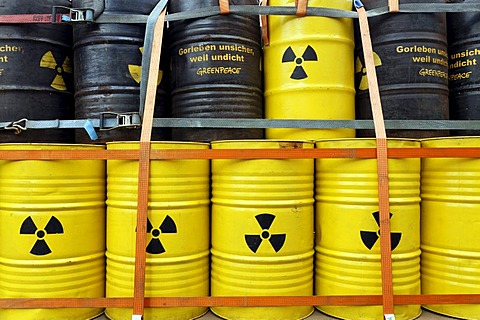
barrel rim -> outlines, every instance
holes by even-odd
[[[65,143],[44,143],[40,142],[36,143],[32,143],[24,142],[26,143],[18,142],[12,143],[0,143],[0,149],[6,150],[8,147],[12,147],[13,150],[23,150],[20,148],[27,148],[27,150],[42,150],[57,149],[61,150],[64,148],[72,150],[83,149],[105,149],[105,146],[100,144],[87,144]]]
[[[216,145],[223,144],[228,144],[237,143],[239,144],[252,142],[253,143],[302,143],[311,144],[315,143],[311,140],[307,139],[226,139],[224,140],[217,140],[211,141],[211,145],[216,144]]]
[[[359,137],[357,138],[333,138],[329,139],[327,138],[314,140],[315,146],[319,147],[318,146],[323,143],[333,142],[344,143],[353,143],[357,142],[361,143],[370,142],[375,142],[377,138],[363,137]],[[387,138],[387,143],[390,142],[394,143],[397,142],[403,142],[408,143],[409,141],[412,145],[412,147],[416,147],[420,148],[421,144],[421,139],[407,138]],[[358,146],[361,147],[363,146]]]
[[[158,147],[162,145],[185,145],[192,146],[205,147],[209,147],[210,144],[205,142],[187,141],[152,141],[149,143],[153,146],[157,146]],[[135,141],[131,140],[133,141],[116,141],[106,142],[107,150],[110,146],[111,147],[126,145],[131,145],[137,147],[141,146],[139,141]]]
[[[338,140],[350,140],[355,141],[360,140],[376,140],[376,138],[372,137],[366,137],[350,138],[346,137],[348,138],[343,137],[345,138],[327,138],[317,139],[313,141],[316,142],[324,142]],[[409,138],[401,138],[391,137],[393,138],[388,138],[385,140],[398,141],[409,141],[416,142],[420,140],[421,139]]]
[[[457,141],[466,140],[466,141],[479,140],[480,142],[480,136],[447,136],[443,137],[434,137],[421,139],[419,140],[421,143],[426,142],[444,141],[447,142]],[[453,147],[455,146],[450,146]],[[462,146],[457,146],[460,147]]]

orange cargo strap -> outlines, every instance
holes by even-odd
[[[133,313],[132,319],[142,319],[144,312],[145,301],[144,297],[145,291],[146,245],[146,234],[148,210],[148,192],[149,186],[150,164],[151,138],[156,92],[156,80],[158,76],[158,67],[160,60],[162,41],[166,10],[166,7],[161,13],[155,24],[152,42],[151,57],[146,91],[145,104],[140,141],[138,183],[137,222],[135,261],[134,288]]]
[[[318,149],[283,149],[280,151],[276,149],[200,149],[176,149],[154,150],[150,150],[150,159],[160,160],[173,159],[297,159],[302,158],[306,159],[317,158],[358,158],[369,159],[376,158],[376,148],[320,148]],[[0,159],[5,160],[88,160],[94,159],[99,160],[138,160],[139,156],[138,150],[0,150]],[[480,148],[476,147],[462,147],[446,148],[388,148],[388,158],[480,158]]]
[[[388,0],[389,13],[390,12],[399,12],[399,0]]]
[[[219,0],[220,12],[220,14],[228,14],[230,13],[229,0]]]
[[[145,306],[162,308],[167,307],[242,307],[295,306],[361,306],[382,305],[382,295],[353,295],[351,296],[242,296],[213,297],[209,296],[203,297],[157,297],[145,298]],[[133,298],[0,298],[0,308],[7,309],[57,308],[131,308]],[[435,304],[478,304],[480,301],[480,294],[425,294],[421,295],[395,295],[394,300],[395,304],[402,305],[407,305],[418,304],[422,305]]]
[[[268,24],[268,20],[267,15],[261,15],[260,18],[261,26],[261,30],[262,38],[264,46],[268,46],[269,44],[269,39]],[[268,0],[261,0],[260,6],[268,6]]]
[[[320,148],[318,149],[283,149],[280,151],[276,149],[183,149],[176,149],[154,150],[150,150],[150,159],[160,160],[173,159],[282,159],[343,158],[356,158],[369,159],[376,158],[376,148]],[[99,160],[138,160],[139,156],[138,150],[0,150],[0,159],[5,160],[88,160],[94,159]],[[398,159],[407,158],[480,158],[480,148],[476,147],[456,147],[454,148],[446,147],[444,148],[388,148],[388,158],[394,158]]]
[[[358,13],[361,37],[369,87],[370,99],[375,129],[377,148],[378,195],[379,201],[380,223],[381,268],[382,282],[383,312],[386,320],[394,319],[393,285],[390,228],[389,188],[388,179],[388,162],[386,133],[383,116],[380,96],[376,74],[373,52],[368,22],[367,15],[362,3],[358,0],[356,0],[355,5]]]
[[[295,0],[295,5],[297,8],[296,16],[301,17],[307,16],[306,15],[307,8],[308,4],[308,0]]]

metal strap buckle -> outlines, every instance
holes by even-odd
[[[86,23],[90,23],[94,22],[94,10],[90,8],[71,8],[63,6],[54,6],[52,10],[52,23],[75,23],[79,22]]]
[[[135,112],[126,113],[104,112],[100,114],[99,129],[102,130],[111,130],[119,128],[139,128],[141,125],[141,119],[139,114]]]
[[[27,130],[27,125],[28,119],[26,118],[22,118],[22,119],[15,121],[13,121],[3,128],[3,129],[8,130],[14,130],[15,132],[15,134],[19,134],[22,132]]]

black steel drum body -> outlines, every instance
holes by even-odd
[[[372,43],[384,117],[386,119],[423,120],[449,120],[448,62],[446,26],[446,18],[445,13],[392,13],[369,19]],[[360,38],[356,27],[356,63],[355,67],[356,77],[356,119],[371,119],[372,115],[365,66]],[[419,138],[449,135],[447,130],[387,130],[387,137],[400,137]],[[363,2],[368,9],[385,6],[384,1],[368,0]],[[357,136],[374,136],[373,131],[366,131],[358,130]],[[427,1],[406,1],[410,3],[419,3]]]
[[[31,120],[73,119],[73,69],[71,57],[72,43],[71,26],[55,24],[3,24],[0,29],[0,121],[15,121],[25,118]],[[16,135],[14,130],[0,130],[0,142],[73,142],[73,130],[47,129],[49,130],[28,130]],[[54,5],[63,6],[70,6],[70,2],[66,0],[44,1],[22,0],[0,0],[0,14],[50,14]]]
[[[263,118],[263,90],[262,85],[260,31],[258,17],[252,16],[229,15],[218,15],[206,18],[172,22],[169,29],[170,39],[172,98],[172,116],[182,118]],[[173,140],[209,141],[223,139],[256,139],[263,138],[263,129],[173,128],[172,135]],[[169,2],[169,13],[197,10],[204,7],[218,6],[218,1],[213,0]],[[257,4],[257,0],[236,0],[229,3],[242,5]]]
[[[452,120],[480,120],[480,17],[480,13],[476,12],[464,12],[460,13],[447,13],[448,40],[449,46],[449,75],[450,97],[450,115]],[[480,131],[474,130],[459,130],[452,132],[455,135],[479,135]],[[469,4],[479,3],[479,1],[468,0],[462,2],[467,9]]]
[[[74,30],[75,91],[75,118],[80,119],[98,119],[103,112],[123,113],[138,112],[140,104],[140,85],[142,53],[145,33],[145,24],[95,24],[75,25]],[[122,128],[118,129],[97,132],[99,139],[93,142],[84,130],[76,130],[76,141],[80,143],[117,141],[140,140],[140,129]],[[166,117],[170,115],[170,107],[168,91],[168,67],[167,54],[163,52],[161,59],[160,73],[161,81],[158,86],[154,117]],[[155,0],[144,1],[136,0],[134,1],[106,1],[104,15],[115,13],[130,14],[149,14],[156,4]],[[169,129],[154,128],[152,134],[152,140],[169,140]],[[82,1],[74,0],[72,4],[76,7],[82,7]]]

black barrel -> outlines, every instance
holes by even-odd
[[[460,13],[447,13],[448,40],[449,50],[449,75],[450,97],[450,115],[452,120],[480,120],[480,23],[480,13],[476,12],[464,12]],[[452,135],[480,135],[480,127],[479,130],[460,130],[452,131]],[[467,0],[463,2],[467,11],[470,4],[480,4],[480,0]]]
[[[387,14],[369,19],[370,29],[383,112],[385,119],[422,120],[449,120],[448,62],[446,25],[446,13],[396,13]],[[357,25],[355,66],[356,78],[356,113],[357,119],[372,119],[367,80],[361,42]],[[394,137],[422,138],[448,135],[448,130],[387,130],[387,136]],[[367,10],[379,7],[385,6],[385,2],[381,0],[367,0],[363,2]],[[374,136],[373,131],[366,131],[358,130],[357,136]],[[408,0],[401,3],[432,3],[426,0]]]
[[[117,114],[127,114],[139,111],[141,66],[145,29],[145,24],[109,24],[93,23],[74,26],[75,99],[75,119],[99,119],[103,113],[105,119],[110,118],[115,118]],[[156,5],[157,0],[118,0],[116,1],[106,1],[103,15],[116,14],[149,14]],[[76,141],[80,143],[98,143],[121,140],[139,140],[141,129],[119,128],[111,130],[97,130],[98,140],[92,141],[85,130],[76,130]],[[160,118],[169,116],[168,71],[168,54],[162,54],[154,117]],[[169,140],[169,130],[155,127],[152,132],[152,140]],[[82,8],[85,4],[83,0],[74,0],[72,6]]]
[[[73,69],[71,57],[72,43],[71,27],[67,25],[49,24],[3,24],[0,29],[0,122],[12,122],[23,119],[36,120],[73,119]],[[14,130],[0,130],[0,142],[73,142],[73,131],[54,129],[28,130],[16,135]],[[28,0],[0,0],[0,15],[23,14],[51,14],[53,6],[70,6],[70,0],[46,0],[42,1]],[[19,126],[25,125],[25,121],[19,121]]]
[[[258,16],[242,16],[230,14],[225,16],[220,15],[199,19],[172,22],[169,31],[171,39],[170,52],[171,56],[172,116],[182,118],[263,118],[263,101],[261,61],[260,30]],[[173,128],[172,133],[173,140],[209,141],[223,139],[263,139],[263,129]],[[169,2],[169,13],[194,11],[205,7],[218,6],[218,0],[178,0]],[[239,5],[258,5],[257,0],[236,0],[229,3]]]

